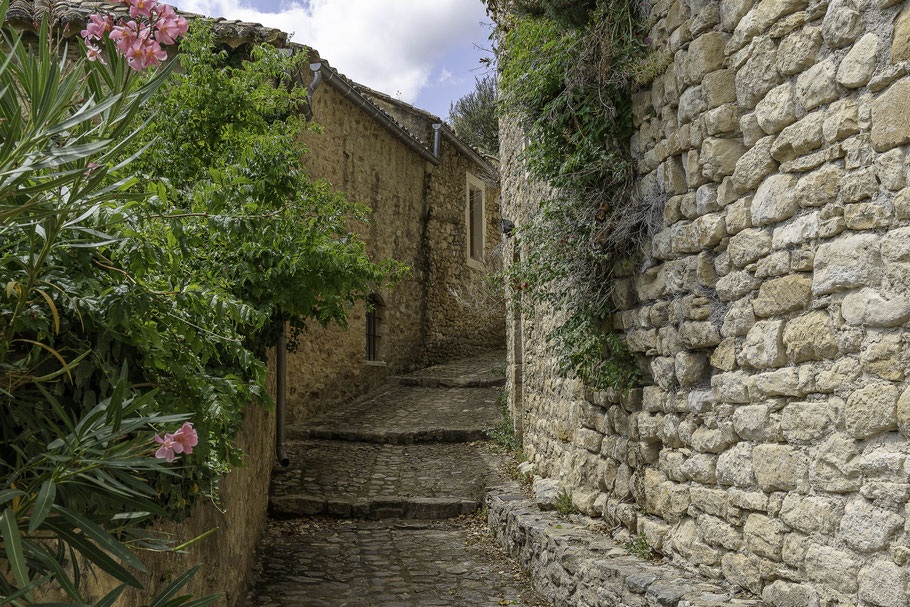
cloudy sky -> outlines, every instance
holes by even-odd
[[[488,48],[491,27],[480,0],[297,0],[170,0],[177,8],[206,15],[256,22],[291,33],[295,41],[313,47],[334,67],[352,79],[447,119],[450,103],[474,89],[474,76],[482,76],[484,68],[478,60],[490,54],[474,46]]]

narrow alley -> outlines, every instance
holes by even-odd
[[[486,431],[500,423],[497,401],[502,378],[492,371],[504,365],[501,353],[436,367],[395,379],[380,390],[289,430],[290,467],[274,473],[271,491],[269,529],[258,556],[257,579],[247,597],[247,605],[292,605],[306,607],[401,607],[514,605],[531,607],[549,605],[535,595],[527,578],[493,541],[478,515],[486,486],[501,480],[502,459],[486,444]]]

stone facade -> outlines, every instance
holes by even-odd
[[[380,385],[388,376],[502,347],[505,339],[502,298],[489,296],[485,279],[500,267],[496,251],[501,247],[498,183],[490,175],[493,165],[466,156],[448,137],[441,140],[438,166],[426,161],[363,110],[332,87],[322,83],[312,98],[313,119],[323,131],[304,135],[309,152],[304,161],[312,177],[325,180],[353,200],[365,202],[373,211],[371,224],[359,230],[374,261],[392,257],[409,265],[412,273],[401,284],[378,294],[381,299],[377,361],[365,361],[366,312],[362,304],[353,309],[347,327],[314,328],[302,338],[299,350],[288,357],[288,420],[296,423]],[[380,93],[357,86],[365,97],[406,129],[410,136],[428,150],[432,150],[432,124],[441,122],[437,117]],[[484,263],[468,262],[467,198],[468,176],[483,185],[485,206]]]
[[[759,594],[772,606],[854,605],[896,607],[910,603],[910,440],[910,395],[907,323],[910,313],[910,200],[906,156],[910,135],[910,3],[881,0],[659,0],[652,8],[654,44],[668,48],[675,58],[664,74],[633,97],[637,132],[632,138],[643,190],[664,192],[663,229],[645,247],[645,261],[637,275],[618,282],[616,326],[622,329],[648,378],[647,386],[627,394],[591,393],[576,381],[559,378],[544,339],[554,320],[539,310],[533,324],[509,312],[509,394],[526,453],[538,471],[571,489],[576,507],[620,527],[619,537],[640,534],[675,562]],[[516,158],[522,139],[513,125],[503,123],[503,215],[520,223],[530,218],[547,189],[526,184]]]

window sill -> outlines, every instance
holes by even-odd
[[[364,360],[363,362],[365,366],[372,367],[378,367],[385,368],[387,365],[385,361],[376,361]]]
[[[467,259],[467,266],[471,268],[482,272],[486,271],[486,267],[484,263],[473,258],[469,256]]]

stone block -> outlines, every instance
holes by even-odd
[[[734,31],[733,40],[737,45],[741,46],[764,32],[787,15],[802,10],[808,6],[808,0],[761,0],[740,20]]]
[[[892,537],[904,524],[904,517],[893,512],[877,508],[861,497],[859,497],[847,503],[840,527],[840,536],[847,545],[854,550],[861,553],[871,553],[881,551],[888,546]]]
[[[707,138],[702,145],[701,154],[702,172],[707,179],[719,182],[726,176],[732,175],[741,156],[747,151],[741,139],[729,138]]]
[[[716,31],[712,31],[697,37],[690,43],[686,59],[686,74],[689,82],[698,83],[709,73],[723,68],[724,56],[723,50],[729,38],[728,34]]]
[[[774,174],[763,181],[759,187],[750,205],[752,226],[760,226],[781,221],[793,216],[798,208],[797,198],[794,194],[794,187],[797,181],[795,176],[787,174]]]
[[[789,443],[796,444],[805,444],[817,441],[826,435],[833,423],[831,408],[825,400],[820,402],[798,402],[787,405],[784,409],[781,416],[781,425],[784,436]]]
[[[843,513],[843,507],[834,499],[818,496],[805,497],[795,493],[791,493],[784,498],[780,514],[781,520],[793,529],[809,534],[819,533],[830,536],[837,530]]]
[[[764,441],[768,439],[771,434],[772,425],[770,415],[770,406],[763,404],[737,407],[733,414],[733,420],[734,429],[739,436],[747,440]],[[748,463],[751,477],[751,447],[750,450]],[[734,462],[737,466],[741,462]]]
[[[793,85],[788,82],[771,89],[766,96],[755,106],[755,115],[759,125],[768,135],[773,135],[779,132],[785,127],[796,121],[796,111],[795,96]]]
[[[781,366],[785,361],[784,349],[782,343],[783,321],[775,320],[757,322],[748,333],[738,361],[741,365],[761,369]]]
[[[875,201],[862,203],[850,204],[844,210],[844,221],[847,228],[854,230],[870,230],[890,226],[893,214],[891,208],[887,205],[885,201]]]
[[[774,159],[780,162],[790,161],[821,147],[824,140],[823,134],[824,112],[820,111],[808,115],[787,127],[778,135],[771,148],[771,154]]]
[[[807,392],[805,386],[801,384],[799,373],[795,368],[786,367],[772,371],[751,376],[749,380],[749,388],[751,399],[756,402],[761,401],[768,397],[779,396],[793,396],[797,397],[804,396]]]
[[[819,295],[841,290],[858,288],[878,283],[882,276],[882,263],[879,248],[879,237],[873,234],[858,234],[844,236],[821,245],[816,253],[814,267],[813,294]]]
[[[685,347],[692,349],[710,348],[720,343],[721,339],[717,328],[709,321],[684,322],[680,330],[680,337]]]
[[[741,194],[756,188],[765,178],[777,170],[778,165],[771,155],[771,148],[775,137],[769,136],[761,139],[738,159],[732,178],[732,184],[736,192]]]
[[[874,289],[864,288],[858,293],[851,293],[844,298],[841,307],[841,313],[845,321],[850,325],[872,327],[894,327],[904,323],[910,318],[910,298],[900,295],[887,299]]]
[[[849,173],[845,176],[841,185],[841,196],[844,202],[851,203],[859,201],[877,195],[879,187],[874,167],[866,167]]]
[[[905,77],[892,84],[887,90],[876,98],[872,105],[872,121],[871,138],[874,149],[879,152],[884,152],[897,146],[910,142],[910,78]]]
[[[858,575],[861,564],[861,560],[851,552],[813,543],[809,547],[806,555],[805,566],[809,579],[825,584],[843,593],[852,594],[858,590]]]
[[[721,485],[744,487],[752,486],[755,482],[752,463],[752,446],[748,443],[739,443],[720,454],[716,464],[716,474],[717,482]]]
[[[819,603],[818,597],[815,589],[806,584],[791,583],[786,581],[778,580],[765,587],[761,594],[762,598],[766,603],[779,607],[818,607]]]
[[[730,238],[727,250],[731,261],[735,267],[741,268],[755,261],[770,252],[772,236],[770,230],[752,229],[748,229],[742,231]]]
[[[787,355],[793,363],[799,363],[812,360],[822,360],[833,357],[837,354],[838,348],[832,328],[829,316],[826,312],[816,311],[788,321],[783,334],[783,341],[786,348]]]
[[[892,63],[896,63],[910,60],[910,6],[903,9],[895,21],[894,26],[894,35],[890,54]]]
[[[836,165],[830,164],[821,167],[801,177],[796,185],[795,198],[801,207],[818,207],[835,200],[840,190],[840,186],[844,176],[844,170]]]
[[[882,432],[897,428],[897,408],[898,392],[896,387],[889,383],[877,383],[865,386],[853,392],[848,399],[846,411],[846,430],[855,438],[859,439],[870,438]]]
[[[777,49],[773,40],[765,38],[753,46],[749,58],[736,74],[735,81],[738,103],[745,109],[751,109],[773,88],[780,83],[782,79],[777,69]]]
[[[742,404],[750,402],[748,390],[748,375],[742,371],[717,374],[711,377],[711,383],[713,392],[718,402],[736,404]]]
[[[810,484],[820,490],[833,493],[846,493],[858,491],[861,485],[859,464],[860,460],[859,454],[855,444],[855,440],[842,434],[834,434],[814,450],[813,458],[810,467]]]
[[[812,280],[809,276],[796,274],[766,281],[761,285],[758,296],[753,302],[754,314],[759,317],[768,317],[803,309],[807,307],[811,298]]]
[[[808,461],[805,455],[796,449],[786,445],[766,444],[756,446],[753,450],[753,469],[759,487],[765,492],[776,491],[788,491],[796,489],[800,481],[805,477],[808,466]]]
[[[759,286],[760,282],[753,274],[744,270],[729,273],[718,280],[716,287],[716,291],[719,297],[723,301],[730,301],[741,298]]]
[[[872,375],[891,381],[901,381],[905,378],[904,371],[905,366],[902,355],[903,349],[900,334],[886,334],[869,344],[863,352],[861,359],[863,370]]]
[[[855,99],[849,98],[832,103],[826,111],[822,130],[825,141],[829,143],[833,143],[854,135],[860,132],[858,116],[858,104]]]
[[[707,107],[703,96],[703,92],[701,86],[693,86],[686,89],[679,98],[678,107],[678,119],[680,124],[691,122],[693,118],[703,112]]]
[[[894,191],[901,190],[906,184],[906,174],[905,155],[902,149],[896,148],[882,154],[876,159],[875,166],[876,173],[881,184],[890,191]]]
[[[724,104],[736,102],[735,74],[734,70],[728,69],[719,69],[706,75],[701,84],[707,109],[712,109],[720,106]]]
[[[907,590],[907,576],[903,568],[888,560],[880,559],[872,562],[861,569],[859,575],[859,598],[879,607],[904,607],[910,602]]]
[[[864,20],[857,10],[853,0],[832,0],[822,23],[822,31],[825,42],[832,48],[840,48],[849,44],[855,40],[863,30]]]
[[[786,529],[780,521],[761,514],[750,514],[747,518],[743,529],[743,533],[747,549],[754,554],[777,561],[781,560],[781,552]]]
[[[781,249],[807,243],[812,240],[818,237],[819,231],[819,212],[813,212],[797,218],[785,225],[774,229],[772,243],[772,249]]]
[[[789,35],[781,41],[777,53],[777,65],[780,73],[786,76],[791,76],[799,73],[814,65],[823,41],[820,27],[807,27]]]
[[[853,47],[841,62],[837,72],[836,79],[842,85],[848,88],[856,88],[864,86],[868,83],[875,71],[880,40],[875,34],[870,32],[864,35]]]

